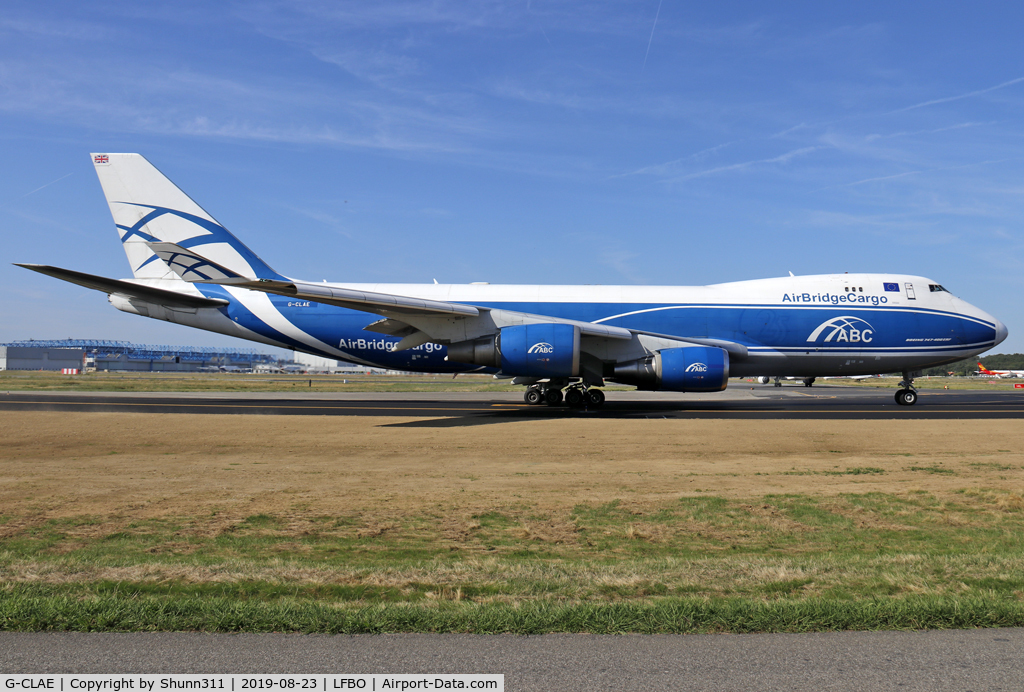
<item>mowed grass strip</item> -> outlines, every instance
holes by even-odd
[[[49,371],[0,371],[0,389],[11,391],[201,392],[292,392],[303,391],[326,392],[523,392],[522,386],[513,386],[506,380],[496,380],[489,375],[460,374],[457,378],[442,374],[388,375],[336,374],[284,374],[165,372],[91,372],[72,376]],[[933,377],[916,379],[915,386],[919,389],[1000,391],[1014,389],[1014,384],[1024,380],[962,377]],[[890,389],[896,391],[900,377],[888,377],[879,379],[855,380],[838,379],[819,383],[816,388],[832,386]],[[735,378],[729,386],[749,388],[751,379]],[[606,390],[633,390],[630,386],[609,385]]]
[[[431,375],[295,374],[205,373],[171,372],[118,373],[96,372],[74,375],[43,371],[0,371],[0,389],[8,391],[137,392],[511,392],[522,391],[522,386],[511,386],[507,380],[496,380],[489,375],[462,375],[454,379],[449,375]]]
[[[329,632],[732,632],[1024,625],[1024,497],[1012,492],[972,488],[943,499],[926,492],[846,494],[825,498],[796,493],[740,499],[711,496],[684,497],[638,508],[623,501],[580,503],[561,512],[543,511],[526,503],[455,518],[445,508],[387,518],[257,514],[233,522],[214,515],[141,521],[89,516],[42,520],[11,516],[0,518],[0,626],[6,629],[278,631]]]
[[[168,600],[131,594],[88,597],[77,593],[53,594],[37,587],[18,586],[0,592],[0,627],[9,631],[197,631],[220,632],[291,632],[345,634],[415,632],[492,634],[497,633],[535,634],[565,632],[612,634],[728,633],[1010,627],[1024,625],[1024,604],[995,598],[912,597],[841,602],[816,599],[757,602],[744,599],[668,599],[639,603],[590,604],[536,603],[506,604],[450,603],[426,606],[384,604],[362,607],[340,607],[317,601],[240,601],[236,599],[183,597]]]

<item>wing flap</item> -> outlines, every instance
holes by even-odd
[[[408,336],[419,331],[418,329],[402,321],[388,318],[373,323],[363,328],[364,330],[391,336],[402,337]]]
[[[719,339],[699,337],[688,337],[682,336],[661,334],[653,332],[635,330],[635,334],[649,336],[667,340],[690,344],[714,347],[723,349],[729,353],[730,357],[744,359],[748,358],[748,350],[746,346],[737,342],[730,341]]]

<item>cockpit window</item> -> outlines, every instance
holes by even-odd
[[[949,292],[943,286],[935,284],[930,284],[929,287],[931,292]]]

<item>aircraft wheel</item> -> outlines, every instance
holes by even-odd
[[[605,396],[602,390],[596,389],[590,389],[587,393],[587,403],[595,408],[600,407],[605,403]]]
[[[542,393],[537,387],[529,387],[524,394],[524,400],[529,405],[538,405],[542,403],[543,399]]]
[[[895,395],[895,400],[897,404],[904,406],[912,406],[916,404],[918,396],[916,391],[909,389],[899,389]]]
[[[577,408],[583,405],[585,395],[583,391],[575,387],[567,390],[565,394],[565,403],[571,407]]]
[[[556,406],[562,403],[563,397],[561,390],[554,388],[548,388],[544,395],[544,402],[549,406]]]

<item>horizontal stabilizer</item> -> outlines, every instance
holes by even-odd
[[[196,296],[138,284],[128,281],[111,279],[47,265],[25,264],[16,263],[16,265],[27,269],[88,288],[102,292],[136,298],[153,303],[172,307],[195,308],[210,307],[214,308],[229,304],[226,300]]]
[[[182,279],[189,282],[200,282],[215,283],[235,279],[251,280],[192,251],[173,243],[165,242],[146,242],[147,246]]]

